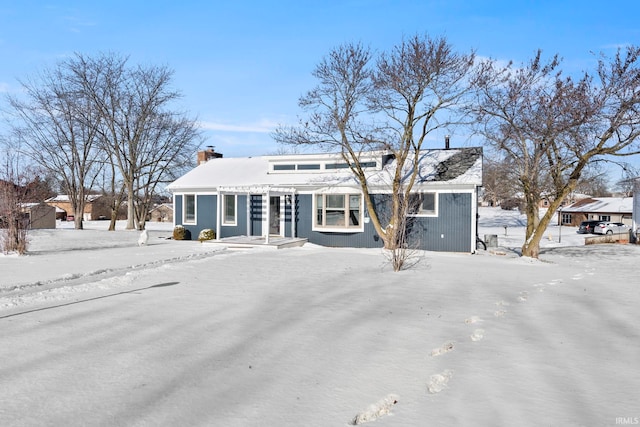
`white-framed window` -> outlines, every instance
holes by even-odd
[[[224,194],[222,197],[223,202],[222,211],[222,225],[237,225],[237,199],[236,195],[232,194]]]
[[[361,194],[345,193],[322,193],[314,195],[314,216],[312,229],[322,231],[346,232],[361,231],[364,229],[363,222],[363,200]]]
[[[438,200],[437,193],[433,192],[423,192],[425,193],[413,194],[409,197],[409,206],[408,208],[410,213],[417,216],[431,216],[435,217],[438,216]]]
[[[183,224],[196,224],[196,211],[197,213],[196,204],[196,196],[193,194],[184,194],[183,197]]]
[[[563,213],[562,216],[562,224],[571,224],[572,222],[572,216],[571,214]]]

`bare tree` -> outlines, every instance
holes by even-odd
[[[513,178],[512,159],[507,158],[499,159],[492,159],[485,156],[483,166],[483,196],[484,200],[489,202],[493,206],[499,206],[505,201],[516,197],[519,190]]]
[[[63,191],[68,195],[73,212],[76,229],[83,229],[83,215],[88,190],[91,189],[102,166],[97,145],[98,130],[100,125],[100,117],[97,110],[84,91],[84,77],[88,70],[81,68],[72,59],[58,63],[56,68],[43,71],[37,78],[21,81],[23,92],[22,97],[8,96],[9,103],[18,119],[14,124],[15,136],[20,139],[27,155],[44,168],[61,179]]]
[[[606,169],[602,167],[602,163],[598,162],[595,162],[590,164],[586,167],[581,175],[580,179],[576,185],[574,192],[579,193],[593,197],[610,197],[611,195],[609,179],[610,173]]]
[[[21,172],[25,166],[21,163],[19,151],[3,138],[0,144],[2,164],[0,164],[0,248],[3,253],[15,252],[23,255],[28,249],[28,225],[23,212],[23,205],[27,197],[27,182],[26,175]]]
[[[640,133],[640,70],[639,66],[640,48],[631,47],[618,51],[614,58],[600,57],[596,73],[585,73],[578,81],[561,75],[559,58],[554,57],[546,63],[542,61],[540,52],[527,64],[520,68],[499,66],[495,61],[485,61],[478,66],[477,77],[479,99],[471,107],[481,125],[480,132],[493,147],[514,159],[520,187],[524,196],[527,219],[526,238],[522,248],[522,255],[537,258],[539,254],[539,244],[547,226],[561,203],[575,189],[587,165],[610,156],[626,156],[638,153],[637,137]],[[545,215],[540,218],[538,208],[541,196],[547,190],[551,197],[550,204]]]
[[[469,91],[468,78],[474,59],[474,54],[462,55],[455,52],[445,39],[416,36],[402,42],[387,53],[374,57],[370,50],[359,44],[348,44],[334,49],[319,64],[312,74],[319,80],[318,86],[302,97],[298,104],[310,114],[296,127],[280,127],[273,135],[278,142],[302,147],[310,146],[339,152],[359,182],[371,221],[386,248],[392,250],[402,246],[404,208],[403,200],[408,200],[419,171],[419,154],[428,135],[435,130],[449,126],[456,121],[448,115]],[[382,223],[371,197],[366,173],[360,162],[361,152],[376,149],[388,150],[395,158],[397,168],[390,182],[391,212],[388,223]]]
[[[128,66],[127,58],[112,54],[107,54],[92,58],[77,54],[73,60],[76,68],[90,70],[85,75],[84,92],[91,100],[101,119],[100,133],[101,145],[116,165],[126,191],[128,212],[127,229],[143,227],[149,200],[157,185],[169,179],[172,167],[181,167],[184,158],[193,157],[200,134],[195,121],[169,108],[181,95],[170,87],[173,72],[164,66]]]

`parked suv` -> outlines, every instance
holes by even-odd
[[[602,222],[594,227],[594,234],[606,234],[623,233],[627,233],[629,229],[627,225],[617,222]]]
[[[581,222],[577,231],[577,233],[582,234],[590,234],[594,232],[594,227],[603,221],[597,220],[588,220],[590,221],[585,221]]]

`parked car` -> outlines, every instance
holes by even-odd
[[[606,234],[623,233],[627,233],[629,229],[627,225],[617,222],[602,222],[594,227],[594,234]]]
[[[589,221],[585,221],[581,222],[578,228],[577,233],[582,234],[592,234],[594,231],[594,227],[603,221],[597,220],[587,220]]]

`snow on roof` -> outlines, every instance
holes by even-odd
[[[358,182],[349,168],[328,168],[344,162],[339,154],[301,155],[267,156],[240,158],[220,158],[211,160],[195,168],[170,184],[167,188],[172,191],[215,191],[219,188],[254,188],[267,187],[318,188],[332,186],[358,186]],[[419,176],[419,183],[444,182],[451,184],[482,185],[482,150],[478,148],[461,148],[445,150],[426,150],[421,153]],[[390,181],[397,163],[387,153],[381,152],[363,153],[363,160],[376,165],[365,169],[370,186],[386,187]],[[411,161],[405,167],[405,177],[411,174]],[[302,169],[300,165],[306,165],[310,169]],[[276,170],[275,165],[279,165],[280,169]],[[292,170],[285,170],[289,165]]]
[[[633,206],[633,197],[606,197],[604,198],[593,198],[582,200],[562,209],[563,212],[582,212],[605,213],[631,213]]]
[[[46,199],[45,202],[68,202],[70,201],[69,196],[65,194],[66,195],[57,195],[53,197]],[[88,195],[87,194],[86,199],[88,202],[92,202],[101,197],[101,195]]]

